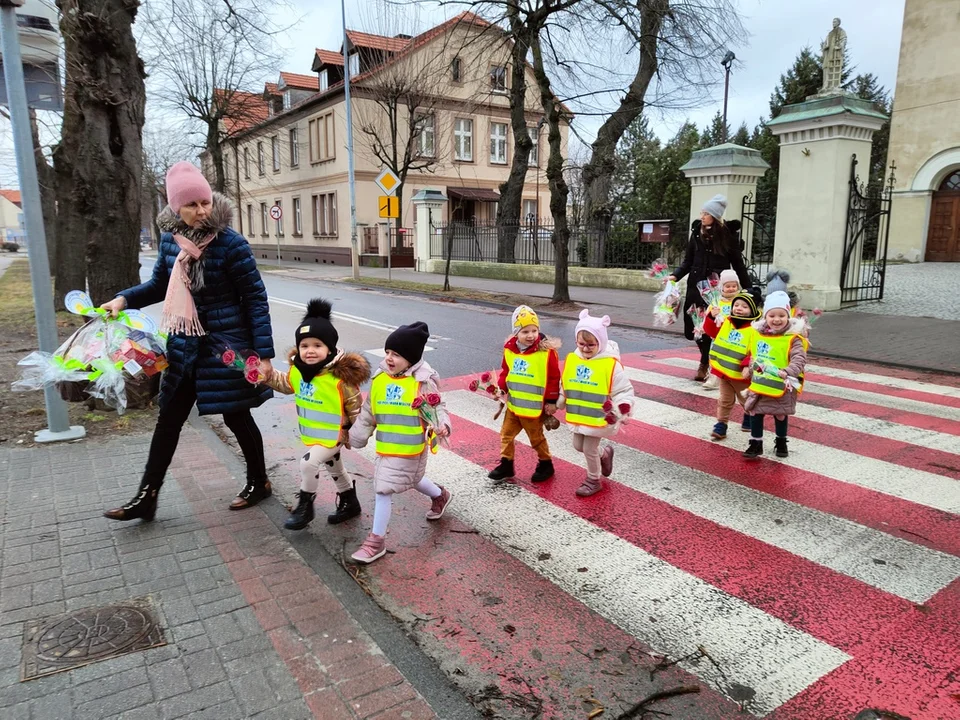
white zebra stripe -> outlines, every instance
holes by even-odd
[[[922,603],[960,576],[960,558],[922,547],[842,518],[723,480],[711,475],[617,444],[614,480],[618,483],[776,547],[913,602]],[[478,418],[489,412],[494,403],[467,391],[445,393],[446,406],[451,413],[467,418]],[[570,429],[565,425],[549,434],[551,453],[556,457],[582,467],[584,457],[573,449]],[[529,444],[525,434],[520,434],[518,441]]]
[[[824,366],[814,364],[807,366],[807,371],[812,374],[876,384],[896,389],[917,391],[943,395],[960,399],[960,388],[956,387],[898,378],[882,375]]]

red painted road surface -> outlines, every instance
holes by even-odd
[[[675,350],[630,355],[623,359],[641,401],[616,439],[616,468],[605,492],[586,499],[573,495],[584,474],[564,428],[549,435],[557,472],[555,479],[536,486],[527,481],[536,457],[527,445],[517,447],[518,481],[496,484],[485,477],[499,457],[498,422],[492,421],[493,404],[465,389],[470,377],[445,382],[445,399],[456,420],[452,443],[431,460],[427,475],[455,492],[449,514],[439,523],[424,522],[427,501],[412,491],[397,498],[387,542],[392,554],[361,572],[379,603],[410,625],[419,641],[478,704],[509,718],[583,718],[600,706],[612,717],[655,690],[699,685],[700,693],[675,696],[650,706],[677,719],[765,717],[775,720],[847,720],[866,708],[881,709],[916,720],[960,719],[960,483],[960,379],[825,360],[814,361],[796,417],[790,419],[791,457],[780,461],[772,455],[772,427],[767,428],[766,456],[753,464],[741,459],[747,436],[739,431],[740,410],[735,409],[726,442],[709,441],[717,397],[690,380],[695,355]],[[370,530],[373,489],[363,477],[357,485],[366,511],[358,521],[336,529],[316,523],[312,531],[349,550]],[[289,423],[268,449],[274,462],[286,460],[279,484],[288,497],[295,487],[295,428]],[[360,475],[370,476],[370,451],[350,452],[347,460]],[[333,489],[322,485],[317,508],[333,505]]]

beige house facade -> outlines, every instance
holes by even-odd
[[[21,208],[21,196],[19,190],[0,190],[0,243],[15,243],[19,245],[25,244],[26,240],[23,224],[23,212]]]
[[[906,0],[896,88],[893,108],[888,159],[896,162],[896,183],[892,206],[888,259],[960,262],[960,123],[957,119],[960,115],[960,4],[955,0]]]
[[[392,244],[397,263],[412,265],[415,211],[410,199],[422,189],[441,190],[448,199],[443,218],[434,218],[436,224],[493,222],[496,214],[499,186],[509,175],[514,144],[508,95],[511,72],[508,47],[484,20],[467,12],[418,36],[388,37],[348,31],[352,104],[358,246],[363,264],[383,264]],[[265,89],[266,119],[234,134],[226,144],[228,183],[240,228],[260,258],[349,265],[351,261],[351,230],[343,56],[339,52],[317,49],[312,65],[313,75],[284,74]],[[522,212],[524,217],[549,215],[549,195],[544,170],[546,157],[536,151],[546,146],[546,129],[537,127],[542,114],[536,90],[528,92],[526,122],[536,147],[527,171]],[[379,198],[384,194],[374,181],[387,163],[409,168],[400,196],[400,222],[380,218]],[[562,148],[566,154],[568,126],[562,126]],[[526,68],[529,87],[536,86],[531,68]],[[396,234],[397,226],[408,232]]]

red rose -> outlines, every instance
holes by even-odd
[[[823,314],[823,310],[819,308],[815,308],[813,311],[814,316],[818,317],[822,315]]]
[[[437,393],[428,393],[426,397],[426,402],[431,406],[435,406],[439,405],[441,401],[441,396]]]
[[[256,368],[248,368],[245,374],[246,381],[252,384],[258,384],[260,379],[259,374],[259,370]]]
[[[484,372],[481,376],[480,378],[481,382],[486,383],[490,382],[491,378],[491,373],[489,372]]]
[[[618,407],[621,414],[625,416],[629,414],[631,410],[631,405],[628,403],[621,403]]]
[[[469,390],[472,391],[477,391],[479,388],[479,381],[475,380],[473,380],[469,385]]]
[[[245,365],[247,369],[259,368],[260,360],[256,354],[252,354],[245,359]]]
[[[497,389],[492,385],[488,385],[486,388],[486,392],[489,394],[493,395],[495,394]]]
[[[232,365],[236,357],[235,353],[232,349],[228,349],[223,352],[221,356],[222,362],[226,365]]]
[[[609,413],[605,415],[605,420],[608,425],[612,425],[616,423],[617,419],[616,417],[613,413]]]
[[[608,400],[603,403],[602,409],[606,412],[611,412],[613,408],[613,403],[609,400]]]
[[[411,407],[414,409],[418,409],[422,406],[424,401],[422,396],[418,396],[411,402]]]

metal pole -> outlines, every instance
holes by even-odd
[[[343,37],[344,78],[346,112],[349,196],[350,200],[351,230],[352,263],[353,279],[360,279],[356,208],[356,198],[352,120],[352,112],[348,44],[345,11],[345,1],[341,0],[341,6]]]
[[[17,165],[28,244],[28,254],[39,349],[52,354],[59,346],[49,264],[41,207],[40,194],[30,127],[28,106],[18,33],[16,11],[10,0],[0,0],[0,42]],[[36,442],[48,442],[81,438],[86,434],[82,426],[70,426],[65,404],[54,387],[49,386],[44,389],[48,428],[35,434]]]
[[[730,71],[730,66],[728,63],[725,67],[725,82],[724,93],[723,116],[722,137],[724,143],[727,139],[727,118],[728,98]]]

